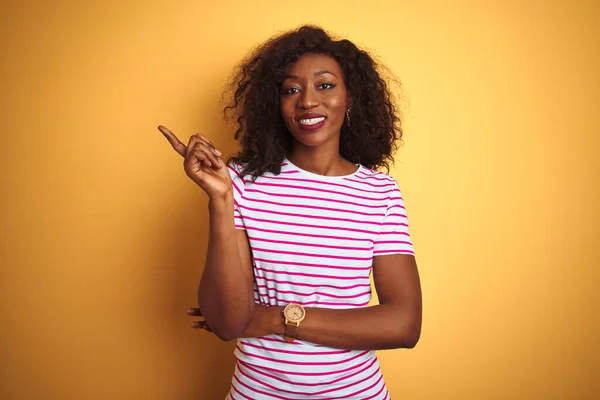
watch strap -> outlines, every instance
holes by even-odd
[[[297,338],[298,334],[298,330],[299,324],[291,322],[286,321],[285,324],[285,328],[284,337],[287,342],[292,342]]]

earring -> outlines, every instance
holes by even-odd
[[[348,127],[350,127],[350,112],[351,108],[349,106],[346,112],[347,124]]]

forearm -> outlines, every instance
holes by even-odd
[[[370,307],[353,309],[345,309],[307,308],[305,320],[301,322],[298,332],[298,339],[335,348],[355,350],[377,350],[401,348],[413,348],[419,340],[421,325],[420,313],[415,313],[393,304],[383,304]],[[272,307],[272,334],[284,335],[284,320],[281,314],[283,307]],[[279,316],[279,322],[277,322],[277,312]]]
[[[246,282],[247,278],[242,264],[235,233],[233,214],[233,199],[209,202],[209,241],[205,269],[199,286],[198,297],[198,303],[207,322],[213,331],[223,340],[230,340],[242,334],[252,317],[254,310],[254,301],[251,287]]]

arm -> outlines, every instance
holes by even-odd
[[[352,309],[344,309],[306,308],[306,319],[299,326],[298,339],[336,348],[356,350],[375,350],[401,348],[413,348],[419,340],[421,328],[422,308],[421,290],[415,256],[403,254],[394,254],[375,257],[373,267],[374,281],[380,304],[371,307]],[[254,319],[244,336],[258,336],[270,334],[284,335],[283,307],[266,307],[257,305]]]
[[[209,197],[209,242],[205,269],[199,286],[198,303],[215,334],[223,340],[230,340],[242,334],[248,325],[254,312],[253,285],[253,276],[251,264],[251,255],[247,236],[243,230],[236,230],[234,220],[234,189],[241,194],[240,190],[232,180],[232,171],[223,162],[221,158],[222,153],[202,134],[191,135],[187,147],[167,127],[159,126],[158,128],[179,155],[184,156],[184,171]]]
[[[198,297],[198,304],[212,330],[220,339],[228,341],[241,336],[249,324],[254,312],[253,283],[253,277],[248,239],[245,231],[234,228],[233,198],[229,197],[222,201],[211,201],[209,205],[210,223],[208,249],[205,269],[199,286]]]

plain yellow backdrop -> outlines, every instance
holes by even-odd
[[[228,388],[233,365],[233,343],[222,343],[207,333],[191,330],[185,308],[194,305],[207,244],[207,198],[184,174],[181,161],[155,127],[163,123],[184,138],[201,131],[229,155],[237,150],[229,128],[221,119],[221,91],[234,65],[249,49],[274,34],[308,22],[317,24],[364,47],[386,63],[403,83],[404,143],[393,171],[406,198],[424,291],[424,323],[421,341],[415,349],[379,352],[383,371],[393,399],[599,399],[599,216],[600,6],[597,1],[325,1],[321,2],[239,1],[53,1],[3,2],[0,8],[1,163],[1,268],[0,399],[222,399]]]

